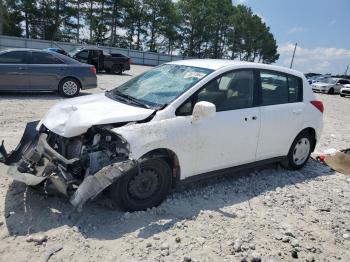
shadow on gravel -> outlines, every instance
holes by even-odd
[[[53,92],[21,92],[17,91],[19,92],[0,92],[0,102],[2,99],[21,100],[59,100],[66,99],[58,94],[59,93]],[[88,95],[93,93],[88,92],[90,91],[88,90],[82,90],[79,95],[80,96]]]
[[[321,176],[334,174],[327,167],[311,159],[301,171],[287,171],[276,165],[266,166],[258,169],[250,170],[203,181],[180,186],[162,205],[149,211],[127,213],[107,207],[111,202],[103,197],[86,205],[81,213],[76,212],[66,199],[55,197],[47,197],[18,183],[13,182],[7,192],[5,203],[5,211],[6,223],[10,235],[23,235],[46,231],[66,225],[70,227],[76,226],[81,233],[86,237],[100,239],[116,239],[130,232],[135,232],[141,238],[148,238],[158,233],[166,231],[185,219],[193,219],[203,210],[209,210],[220,213],[227,218],[236,219],[236,214],[225,212],[223,208],[247,201],[254,197],[269,191],[274,191],[277,187],[296,186],[300,183],[304,183],[316,179]]]

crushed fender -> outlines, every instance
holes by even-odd
[[[90,199],[94,198],[124,174],[137,166],[137,162],[132,160],[112,164],[103,168],[95,174],[90,176],[87,176],[78,188],[70,199],[71,204],[80,212],[84,203]]]

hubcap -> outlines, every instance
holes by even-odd
[[[72,95],[76,94],[77,90],[78,92],[78,87],[76,83],[73,81],[66,81],[63,85],[63,92],[67,95]]]
[[[159,188],[159,174],[154,169],[150,168],[141,168],[140,173],[135,176],[130,182],[128,188],[129,192],[134,199],[141,200],[147,199],[154,195],[158,190]]]
[[[302,165],[307,159],[309,155],[310,149],[310,143],[308,139],[306,138],[301,138],[297,143],[295,146],[293,153],[293,160],[296,165]]]

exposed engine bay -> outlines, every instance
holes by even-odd
[[[124,174],[137,166],[137,162],[129,159],[129,145],[123,138],[109,130],[116,126],[109,125],[93,126],[84,134],[79,136],[68,138],[60,136],[50,131],[43,125],[38,126],[39,121],[28,123],[22,138],[17,148],[8,154],[3,143],[0,147],[0,161],[9,167],[7,175],[11,176],[14,180],[20,181],[31,186],[42,185],[48,189],[52,189],[69,198],[73,206],[80,210],[86,201],[95,197]]]

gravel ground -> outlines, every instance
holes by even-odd
[[[350,177],[332,171],[328,168],[310,160],[305,168],[297,172],[286,171],[276,165],[268,166],[194,184],[182,185],[159,207],[145,212],[125,213],[112,206],[106,198],[101,198],[86,205],[82,213],[77,213],[64,198],[43,195],[22,185],[0,177],[0,261],[45,261],[54,250],[58,251],[50,257],[50,261],[340,261],[350,261]],[[5,139],[9,149],[16,147],[27,121],[40,119],[48,108],[62,99],[53,94],[28,94],[22,95],[0,94],[0,139]],[[350,134],[349,99],[326,95],[317,95],[325,104],[325,123],[323,136],[316,149],[320,152],[328,148],[342,149],[350,146]],[[129,74],[121,76],[105,75],[98,75],[99,88],[83,92],[83,94],[94,93],[111,88],[150,68],[133,66]],[[6,171],[0,166],[0,174]]]

